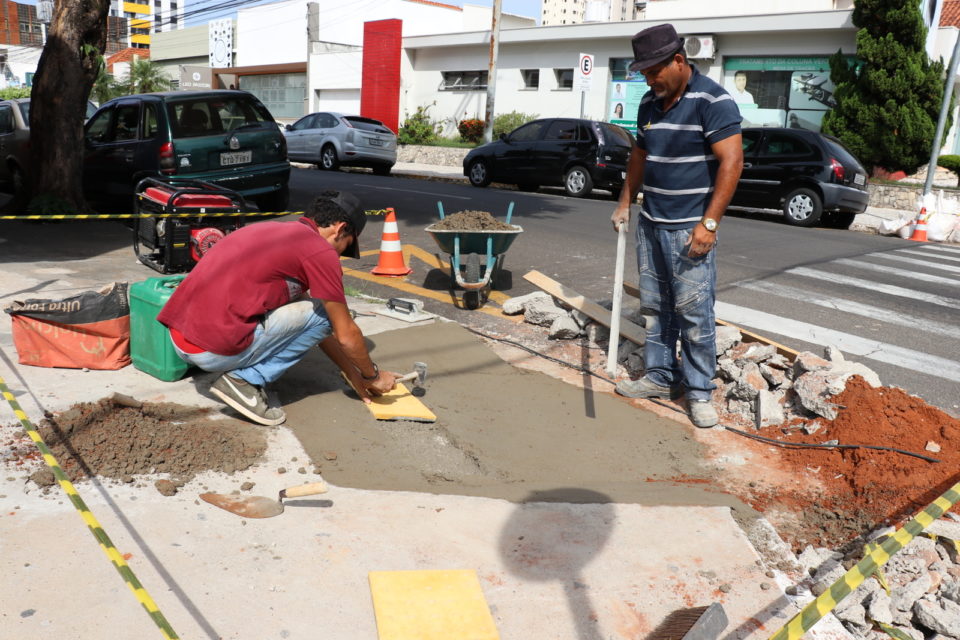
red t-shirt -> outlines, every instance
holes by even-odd
[[[157,318],[164,325],[179,332],[184,339],[201,350],[223,355],[234,355],[243,351],[251,343],[254,329],[266,313],[290,302],[309,290],[311,298],[345,303],[339,255],[331,245],[318,234],[316,224],[307,217],[295,221],[281,222],[263,222],[243,227],[216,243],[177,287]]]

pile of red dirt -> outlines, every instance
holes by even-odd
[[[789,444],[821,444],[835,440],[841,445],[864,445],[894,449],[774,447],[780,468],[801,480],[793,486],[756,486],[743,498],[761,512],[772,512],[771,520],[796,549],[809,543],[819,546],[838,547],[880,526],[899,523],[915,514],[960,480],[960,419],[955,418],[898,388],[872,387],[858,376],[849,380],[844,391],[832,399],[842,407],[834,420],[811,419],[822,426],[808,435],[795,424],[787,425],[778,432],[768,428],[759,434]],[[800,519],[785,532],[777,523],[778,515],[787,512]],[[757,443],[769,455],[771,446]],[[907,453],[938,460],[934,462]]]

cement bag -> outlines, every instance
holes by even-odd
[[[927,238],[929,241],[942,242],[946,241],[956,227],[957,221],[957,216],[945,213],[934,213],[929,218],[927,222]]]
[[[897,219],[889,220],[885,219],[880,222],[878,226],[878,234],[887,236],[896,234],[903,227],[911,222],[911,218],[899,218]]]
[[[11,317],[13,338],[20,364],[44,367],[81,368],[108,370],[120,369],[131,363],[129,348],[130,330],[130,316],[126,283],[112,283],[98,292],[89,291],[61,300],[33,299],[15,302],[5,310]]]
[[[901,238],[906,239],[910,239],[914,233],[915,227],[915,223],[911,221],[900,228],[897,233]]]

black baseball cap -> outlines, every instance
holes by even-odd
[[[366,215],[358,199],[352,193],[341,191],[329,190],[321,193],[320,197],[328,200],[335,204],[345,213],[354,233],[354,241],[343,255],[357,259],[360,257],[359,243],[359,236],[366,224]]]

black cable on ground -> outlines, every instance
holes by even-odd
[[[731,427],[720,425],[726,430],[742,436],[772,445],[788,448],[843,449],[867,449],[889,451],[918,458],[933,463],[940,463],[940,460],[920,454],[896,448],[872,445],[815,444],[811,443],[789,443],[754,434]],[[534,355],[582,373],[588,374],[611,384],[616,384],[613,380],[594,372],[586,367],[573,364],[545,354],[512,340],[495,337],[469,327],[464,327],[469,331],[481,337],[514,346]],[[647,400],[682,414],[684,412],[674,405],[659,400],[655,398],[648,398]]]

